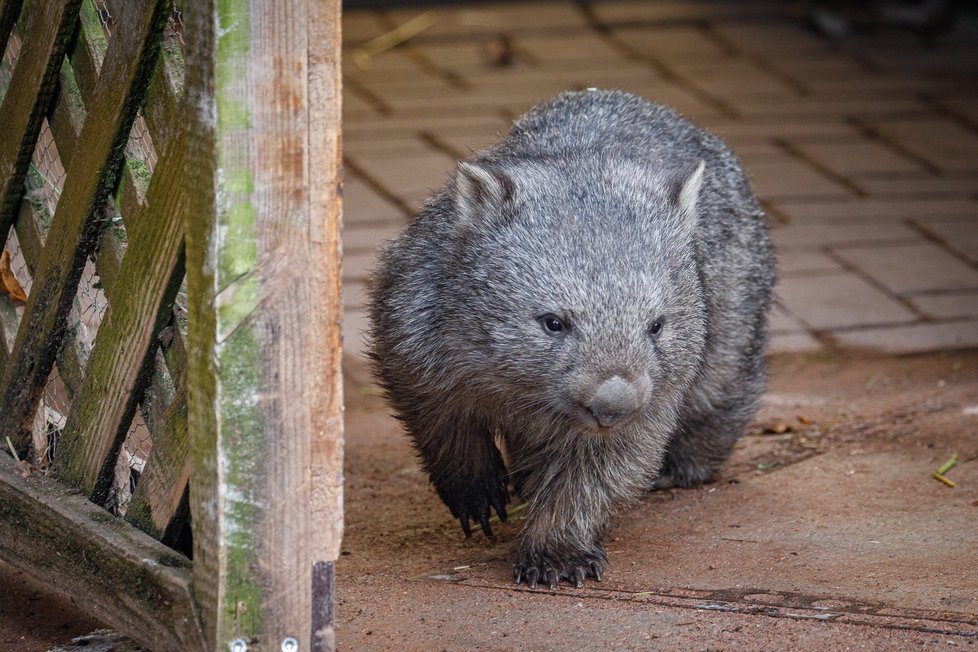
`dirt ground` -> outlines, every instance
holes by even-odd
[[[467,541],[418,468],[409,445],[382,403],[362,361],[346,359],[346,532],[338,571],[336,616],[340,650],[777,649],[978,649],[978,351],[895,358],[839,354],[772,358],[770,387],[755,426],[740,444],[717,483],[698,489],[653,493],[616,519],[606,544],[611,563],[604,581],[578,589],[563,584],[557,592],[513,586],[510,569],[521,521],[497,525],[495,542],[477,533]],[[99,626],[68,600],[52,596],[18,572],[0,566],[0,650],[45,650]],[[951,489],[930,475],[954,452],[963,461],[946,475],[958,485]]]
[[[978,352],[891,358],[852,355],[784,356],[772,359],[770,388],[755,426],[739,446],[717,483],[698,489],[653,493],[616,520],[606,545],[611,565],[605,579],[579,590],[563,584],[556,593],[512,585],[511,568],[520,521],[497,525],[495,542],[477,533],[467,541],[418,468],[407,442],[385,409],[362,363],[347,361],[346,534],[338,574],[337,625],[341,649],[455,650],[676,649],[913,649],[920,647],[978,647]],[[946,474],[958,484],[952,489],[930,476],[953,452],[964,461]]]

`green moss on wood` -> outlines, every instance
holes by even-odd
[[[99,67],[107,49],[108,45],[97,10],[92,0],[86,0],[81,4],[80,18],[81,28],[87,41],[92,48],[96,62]]]

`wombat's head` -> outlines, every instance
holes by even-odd
[[[456,329],[450,329],[457,351],[464,350],[464,364],[478,368],[480,384],[515,417],[558,419],[577,431],[608,432],[636,421],[670,423],[684,392],[698,372],[705,344],[705,305],[693,248],[705,166],[697,161],[654,174],[645,161],[593,160],[583,170],[579,160],[571,165],[558,158],[461,162],[454,180],[452,198],[460,218],[447,238],[459,273],[451,292],[457,293]]]

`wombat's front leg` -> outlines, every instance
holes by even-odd
[[[607,561],[602,542],[608,523],[610,508],[604,492],[597,486],[580,485],[566,474],[535,493],[514,568],[514,577],[517,584],[524,582],[533,589],[541,582],[554,591],[562,578],[580,588],[588,577],[601,580]]]
[[[460,523],[466,536],[471,536],[470,521],[478,522],[486,536],[493,536],[490,524],[491,510],[495,509],[501,521],[507,521],[506,504],[508,500],[508,476],[504,463],[487,427],[460,420],[448,423],[440,428],[418,430],[415,440],[425,468],[440,497]]]

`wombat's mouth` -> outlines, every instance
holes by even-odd
[[[580,404],[568,405],[565,411],[567,415],[586,430],[598,435],[608,435],[620,429],[633,421],[638,413],[638,411],[626,416],[619,416],[612,419],[595,415],[591,410]]]

